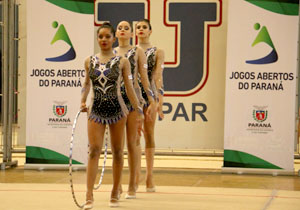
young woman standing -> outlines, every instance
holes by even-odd
[[[114,49],[116,55],[122,56],[127,58],[130,62],[132,79],[134,88],[140,103],[142,107],[145,102],[142,96],[141,90],[138,79],[140,79],[143,87],[146,92],[146,96],[148,101],[150,105],[147,109],[146,115],[147,121],[149,116],[151,117],[156,110],[155,109],[156,104],[154,98],[154,94],[150,87],[150,86],[147,74],[147,70],[146,57],[144,52],[141,48],[132,46],[130,42],[133,35],[133,29],[130,23],[126,21],[122,21],[117,25],[116,36],[118,39],[119,46]],[[136,120],[137,116],[136,112],[130,112],[127,117],[126,128],[126,134],[128,154],[128,163],[130,172],[129,181],[128,191],[125,198],[130,199],[136,198],[136,188],[135,184],[137,165],[137,140],[138,136]],[[129,110],[133,108],[123,87],[122,92],[123,98]]]
[[[143,50],[146,55],[147,61],[147,66],[148,76],[150,83],[151,88],[153,91],[158,104],[157,105],[157,111],[162,120],[164,116],[162,112],[163,96],[164,92],[163,87],[163,79],[162,74],[164,66],[164,51],[152,45],[150,41],[150,36],[152,32],[152,28],[150,23],[148,19],[143,19],[138,22],[136,26],[136,34],[138,38],[138,46]],[[146,192],[155,192],[155,185],[153,179],[153,169],[155,149],[154,133],[155,121],[157,115],[155,111],[150,118],[154,119],[152,121],[144,120],[144,129],[145,145],[146,167]],[[136,181],[138,184],[139,179],[141,160],[141,147],[139,143],[138,145],[139,156],[138,165],[137,176]],[[144,107],[144,112],[147,110],[145,109],[149,103],[147,99],[146,91],[141,86],[143,97],[147,104]]]
[[[126,118],[128,111],[121,94],[121,82],[124,81],[129,99],[137,116],[135,123],[139,131],[141,130],[140,122],[143,118],[143,112],[133,88],[131,80],[132,76],[130,72],[130,65],[127,59],[114,55],[112,46],[115,40],[115,30],[109,23],[105,23],[97,30],[97,40],[100,47],[100,52],[90,57],[85,60],[85,67],[86,75],[84,85],[82,91],[81,106],[81,110],[88,111],[88,121],[87,125],[88,129],[89,148],[89,152],[87,170],[87,184],[86,203],[83,209],[92,209],[93,205],[93,188],[95,181],[98,168],[98,162],[101,152],[106,125],[110,126],[111,146],[113,157],[113,185],[110,202],[110,207],[116,207],[120,204],[118,203],[119,195],[119,188],[123,165],[123,135],[126,122]],[[93,94],[91,107],[87,108],[86,101],[92,83]]]

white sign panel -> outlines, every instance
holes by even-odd
[[[57,163],[59,164],[68,163],[69,149],[69,145],[71,134],[71,130],[74,118],[80,106],[80,94],[85,75],[84,66],[84,61],[87,56],[92,55],[94,46],[94,35],[93,14],[83,14],[60,7],[47,1],[28,0],[27,5],[27,113],[26,150],[26,163]],[[79,150],[73,154],[73,158],[79,163],[85,163],[87,156],[87,146],[86,117],[82,114],[77,126],[81,130],[75,137],[75,148]]]
[[[224,158],[224,167],[266,168],[293,170],[294,147],[295,133],[295,112],[297,64],[298,18],[298,16],[282,14],[278,13],[245,1],[229,1],[228,28],[227,57],[226,86],[225,113]]]

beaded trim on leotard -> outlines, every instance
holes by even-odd
[[[136,67],[136,63],[135,58],[137,47],[134,47],[126,53],[125,57],[128,59],[131,65],[131,72],[133,76],[133,84],[136,95],[141,105],[145,104],[145,101],[143,97],[142,98],[142,93],[141,88],[138,81],[138,69]]]
[[[122,73],[120,68],[119,70],[119,65],[121,57],[117,56],[113,57],[109,62],[105,63],[100,63],[98,57],[92,55],[89,70],[89,76],[92,82],[93,86],[94,97],[91,112],[89,115],[89,120],[93,120],[95,122],[105,124],[110,124],[115,123],[123,117],[127,115],[128,111],[121,96],[120,89],[120,85],[122,78]]]
[[[148,65],[147,71],[150,84],[150,89],[152,90],[155,99],[157,98],[156,91],[155,80],[154,82],[153,78],[152,78],[155,65],[156,59],[155,60],[155,55],[157,48],[155,47],[151,47],[153,48],[148,48],[145,52],[147,59],[147,67]],[[144,108],[148,107],[149,106],[149,102],[146,91],[144,89],[141,83],[140,79],[139,78],[139,83],[141,88],[142,94],[143,97],[145,101]]]
[[[137,78],[137,73],[135,55],[136,57],[136,51],[137,47],[135,47],[128,50],[128,51],[125,55],[125,56],[128,60],[130,64],[131,70],[132,80],[134,89],[139,102],[141,103],[139,104],[144,104],[144,100],[141,94],[140,86],[138,85]],[[127,95],[124,84],[122,82],[121,93],[122,91],[122,96],[127,107],[129,111],[133,111],[134,109]]]

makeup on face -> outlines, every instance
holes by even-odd
[[[131,33],[131,27],[130,27],[128,22],[122,21],[124,22],[119,23],[118,27],[117,28],[117,36],[124,36],[130,33]]]
[[[149,31],[149,27],[147,23],[145,22],[139,22],[136,27],[136,34],[140,36],[143,36],[148,34],[150,30]]]
[[[99,31],[98,36],[98,42],[99,44],[102,49],[106,49],[110,47],[112,47],[113,42],[114,38],[112,33],[111,33],[110,29],[106,28],[103,28]]]

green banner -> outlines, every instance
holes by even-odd
[[[275,13],[286,15],[295,15],[297,16],[299,12],[299,1],[297,0],[246,0],[246,1],[255,5],[262,8]]]
[[[88,14],[94,14],[94,1],[92,0],[45,0],[60,7],[77,13]]]

